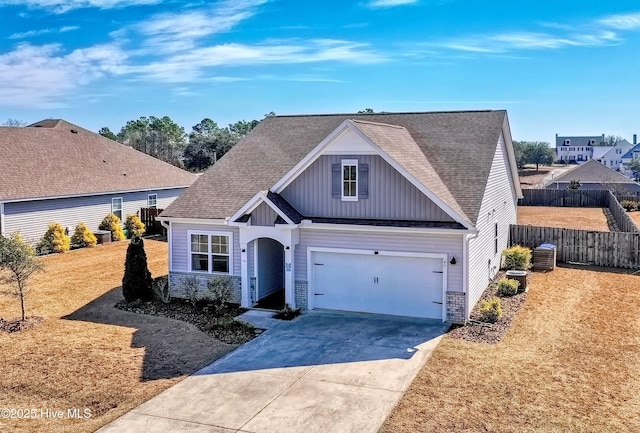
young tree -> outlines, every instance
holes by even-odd
[[[539,165],[551,165],[554,161],[554,151],[549,147],[549,143],[543,142],[526,142],[524,152],[524,159],[525,163],[534,164],[536,165],[536,171],[540,170],[539,169]]]
[[[568,186],[568,189],[573,190],[579,190],[581,187],[582,186],[580,181],[578,180],[571,180]]]
[[[623,140],[623,138],[619,136],[615,135],[608,135],[604,137],[603,145],[608,146],[614,146],[619,142]]]
[[[513,145],[515,156],[517,167],[519,169],[523,168],[526,163],[525,160],[525,152],[527,143],[523,141],[513,141]]]
[[[43,266],[39,260],[34,256],[34,250],[30,245],[23,241],[21,237],[17,232],[8,237],[0,236],[0,283],[10,284],[14,286],[14,295],[19,298],[21,309],[21,320],[25,321],[25,299],[27,292],[27,283],[29,279],[33,274],[42,270]]]
[[[147,301],[153,299],[152,277],[148,268],[146,252],[145,253],[143,239],[138,237],[133,237],[127,249],[125,264],[125,270],[122,282],[123,295],[127,303],[136,300],[140,300]]]
[[[22,127],[26,126],[26,122],[24,122],[24,121],[12,118],[9,118],[3,125],[3,126],[14,127]]]
[[[631,170],[636,181],[640,181],[640,158],[633,158],[629,164],[628,165],[629,170]]]

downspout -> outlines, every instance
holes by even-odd
[[[465,323],[468,318],[470,313],[470,305],[469,282],[469,250],[470,240],[478,237],[479,233],[477,230],[474,234],[467,234],[463,236],[463,290],[465,294]]]
[[[5,223],[4,202],[0,202],[0,236],[4,236]]]

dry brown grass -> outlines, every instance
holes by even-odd
[[[636,226],[640,228],[640,211],[636,211],[632,212],[628,212],[628,214],[634,222],[635,222]]]
[[[518,224],[540,226],[601,231],[609,231],[606,217],[602,208],[581,208],[559,207],[529,206],[520,206],[518,209]]]
[[[640,276],[596,269],[557,268],[552,273],[534,273],[527,302],[504,339],[496,345],[472,343],[445,337],[381,430],[382,433],[401,432],[501,432],[640,432]]]
[[[0,419],[0,432],[91,432],[160,392],[234,347],[217,341],[197,330],[194,326],[168,319],[137,315],[111,308],[121,295],[120,287],[127,241],[43,258],[47,270],[32,280],[32,291],[27,300],[27,315],[43,316],[43,322],[30,330],[12,334],[0,333],[0,408],[30,409],[52,409],[66,412],[67,408],[89,408],[94,416],[87,420]],[[148,240],[145,244],[151,272],[154,276],[167,274],[167,244]],[[0,296],[0,318],[18,317],[19,307],[15,298]]]

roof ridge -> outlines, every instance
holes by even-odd
[[[380,122],[376,122],[359,119],[347,119],[351,122],[380,126],[393,128],[397,129],[406,130],[406,128],[400,125],[390,124]]]
[[[420,111],[398,112],[361,113],[326,113],[304,114],[288,114],[271,116],[271,117],[282,118],[288,117],[290,118],[313,117],[333,117],[356,116],[369,116],[402,115],[425,114],[451,114],[474,113],[506,112],[506,109],[480,109],[476,110],[454,110],[432,111]]]

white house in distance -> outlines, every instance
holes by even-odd
[[[559,136],[556,133],[556,152],[558,162],[571,163],[577,163],[579,164],[594,158],[594,146],[602,146],[604,143],[605,135],[603,134],[599,136]]]

